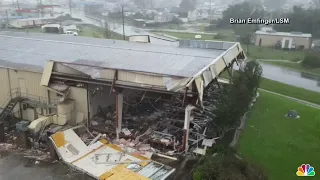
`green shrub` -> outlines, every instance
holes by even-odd
[[[311,53],[306,54],[304,59],[302,63],[305,66],[311,68],[320,68],[320,53],[311,52]]]
[[[214,39],[223,40],[226,36],[222,33],[217,33],[214,37]]]
[[[203,164],[197,168],[193,175],[193,180],[225,180],[229,179],[234,180],[267,180],[268,178],[263,170],[259,167],[243,160],[237,159],[234,155],[230,154],[219,154],[218,156],[212,157],[207,156]]]

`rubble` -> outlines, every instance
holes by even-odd
[[[113,142],[119,145],[134,148],[138,150],[151,151],[151,149],[162,154],[172,156],[178,155],[185,150],[183,150],[185,114],[184,98],[183,95],[175,95],[164,97],[160,94],[153,97],[141,92],[141,94],[135,98],[125,98],[124,103],[122,119],[122,128],[120,134],[120,138],[119,142]],[[217,84],[212,84],[209,88],[204,91],[203,107],[197,106],[193,111],[191,118],[188,141],[190,142],[190,151],[192,152],[199,147],[212,146],[211,143],[206,143],[217,136],[215,134],[207,135],[207,123],[211,121],[215,116],[212,113],[215,108],[215,104],[216,100],[219,96],[220,90]],[[93,129],[102,133],[106,133],[108,138],[112,140],[116,138],[116,110],[110,106],[105,108],[99,107],[99,111],[94,117],[91,122]],[[194,100],[190,97],[189,102]],[[143,148],[139,146],[143,145]]]
[[[44,150],[37,149],[35,148],[30,148],[32,149],[28,149],[21,152],[23,153],[18,153],[24,156],[25,158],[34,159],[34,160],[39,161],[51,162],[52,159],[51,158],[50,153],[49,153]]]
[[[0,146],[0,153],[3,152],[8,152],[16,149],[17,147],[15,145],[6,143],[1,143]]]

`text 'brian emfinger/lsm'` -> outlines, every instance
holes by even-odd
[[[272,24],[288,24],[290,23],[290,19],[288,18],[283,18],[267,19],[263,19],[259,18],[255,19],[251,18],[248,18],[247,21],[248,24],[263,24],[267,25]]]
[[[263,24],[267,25],[272,24],[288,24],[290,23],[290,19],[288,18],[282,18],[268,19],[254,18],[256,19],[252,18],[243,19],[237,18],[230,18],[230,24]]]

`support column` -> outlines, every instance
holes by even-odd
[[[189,132],[190,127],[191,115],[192,110],[196,108],[195,107],[191,105],[188,105],[185,110],[185,116],[184,127],[183,132],[184,130],[183,148],[185,152],[187,152],[189,148],[188,144]]]
[[[116,130],[117,140],[119,140],[119,135],[121,131],[122,123],[122,118],[123,102],[123,93],[121,92],[117,92],[116,95],[116,118],[117,126]]]

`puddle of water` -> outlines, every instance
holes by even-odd
[[[269,79],[280,82],[290,85],[298,87],[317,92],[320,92],[320,77],[311,74],[303,73],[291,70],[285,68],[272,65],[263,63],[260,62],[261,65],[263,69],[263,73],[262,76],[268,79]],[[236,70],[240,69],[235,64],[234,69]]]

